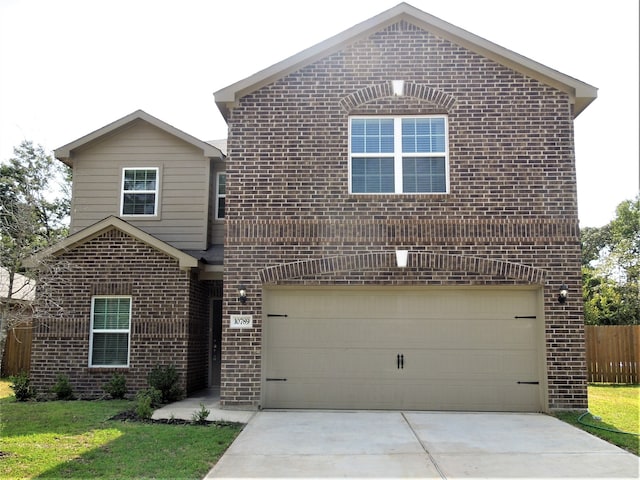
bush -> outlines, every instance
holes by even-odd
[[[147,389],[139,391],[136,395],[135,399],[136,405],[134,411],[139,418],[147,420],[151,418],[154,409],[160,405],[162,396],[160,391],[157,389],[152,387]]]
[[[155,366],[148,375],[148,382],[150,386],[160,391],[162,398],[162,403],[169,403],[181,399],[183,395],[183,390],[178,384],[179,377],[178,373],[173,365],[165,366]]]
[[[67,375],[61,374],[57,378],[55,385],[52,388],[52,392],[56,394],[56,400],[73,400],[74,398],[73,390]]]
[[[207,419],[210,413],[210,410],[206,409],[205,405],[202,403],[200,403],[200,410],[195,411],[192,415],[192,421],[194,424],[203,425],[207,423]]]
[[[123,399],[127,393],[126,380],[125,376],[120,373],[114,373],[109,382],[103,385],[103,390],[108,394],[114,399]]]
[[[13,389],[15,397],[17,401],[26,401],[36,396],[36,391],[34,387],[30,384],[30,377],[26,372],[22,372],[17,375],[9,377],[9,380],[12,382],[10,386]]]

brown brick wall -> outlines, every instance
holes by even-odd
[[[260,403],[262,286],[267,268],[287,263],[365,254],[371,252],[392,252],[396,246],[444,259],[463,257],[508,262],[543,272],[537,277],[505,276],[503,272],[469,270],[469,262],[446,262],[433,268],[411,267],[401,272],[392,267],[310,270],[304,275],[282,279],[276,283],[321,284],[463,285],[536,284],[544,288],[549,409],[586,408],[579,241],[571,106],[567,95],[444,40],[402,22],[297,71],[242,98],[230,114],[228,143],[225,258],[225,305],[223,325],[228,325],[230,313],[254,314],[254,330],[223,332],[222,402],[225,406]],[[450,193],[432,195],[350,195],[348,171],[348,119],[350,114],[436,114],[448,114]],[[407,96],[388,97],[390,80],[405,79]],[[558,288],[564,281],[569,285],[571,298],[564,306],[556,302]],[[237,300],[237,287],[246,283],[250,301],[243,307]]]
[[[190,292],[200,293],[206,288],[187,272],[180,270],[176,260],[121,232],[114,229],[68,251],[56,258],[66,272],[42,282],[50,291],[49,295],[59,300],[59,309],[52,306],[39,308],[33,336],[31,375],[34,384],[40,393],[48,392],[59,374],[68,375],[76,395],[88,398],[103,396],[102,385],[108,381],[115,371],[125,374],[130,395],[147,386],[147,374],[154,366],[174,364],[179,372],[181,387],[191,390],[201,387],[200,376],[206,382],[206,362],[204,367],[190,356],[190,351],[201,353],[202,331],[209,324],[203,322],[207,315],[206,302],[189,302]],[[91,295],[132,295],[130,367],[117,369],[89,368],[89,348]]]

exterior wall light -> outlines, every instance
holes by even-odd
[[[405,268],[407,266],[408,254],[408,250],[396,250],[396,258],[397,266],[401,268]]]
[[[560,288],[558,298],[558,302],[563,305],[566,301],[568,296],[568,286],[564,283],[563,283]]]
[[[246,290],[246,286],[244,285],[240,285],[239,290],[239,297],[238,299],[242,305],[246,304],[247,298]]]
[[[404,94],[404,80],[392,80],[392,89],[394,96],[403,96]]]

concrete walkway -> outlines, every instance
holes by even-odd
[[[256,411],[236,410],[224,410],[220,408],[219,401],[219,390],[213,389],[209,389],[197,393],[183,400],[163,406],[162,408],[155,410],[152,416],[153,420],[168,419],[192,420],[193,415],[201,410],[201,405],[211,412],[206,420],[213,421],[247,423],[254,415]]]
[[[638,457],[552,417],[540,414],[413,412],[320,411],[263,411],[256,414],[208,475],[206,479],[263,478],[423,478],[429,479],[486,478],[638,478],[639,470]]]

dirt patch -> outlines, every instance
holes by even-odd
[[[110,420],[129,422],[136,422],[157,424],[180,425],[192,425],[217,426],[221,427],[226,426],[237,426],[242,424],[231,422],[210,421],[200,422],[196,422],[188,420],[174,418],[168,419],[145,419],[138,416],[135,411],[131,410],[118,413],[109,419]]]

